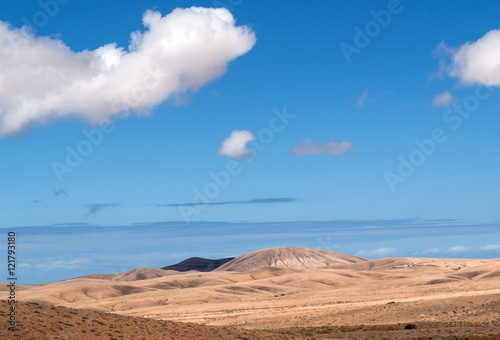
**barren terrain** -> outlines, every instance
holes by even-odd
[[[20,301],[111,313],[124,316],[226,327],[243,330],[266,330],[295,336],[331,339],[350,338],[410,338],[414,337],[451,338],[475,334],[494,339],[500,338],[500,259],[479,260],[457,259],[391,258],[369,261],[361,258],[337,256],[338,262],[327,261],[332,264],[315,268],[309,264],[318,260],[312,254],[308,261],[306,248],[287,248],[281,250],[282,257],[275,261],[273,267],[259,267],[259,261],[272,261],[263,253],[247,257],[248,262],[238,258],[211,272],[177,272],[146,268],[120,274],[84,277],[46,284],[18,287],[18,296]],[[305,269],[290,261],[290,257],[302,259]],[[0,298],[7,299],[7,293],[3,291]],[[222,269],[231,265],[231,271]],[[251,268],[244,271],[235,271],[242,268]],[[276,259],[276,249],[271,252]]]

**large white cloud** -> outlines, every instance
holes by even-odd
[[[234,130],[228,138],[224,140],[221,146],[218,151],[219,154],[238,159],[242,159],[251,156],[252,152],[247,146],[248,143],[256,138],[254,134],[248,131],[244,130]]]
[[[147,113],[152,107],[161,103],[174,94],[196,90],[225,73],[228,62],[248,52],[257,41],[254,34],[248,26],[235,26],[235,20],[229,11],[223,8],[214,9],[193,7],[186,9],[177,9],[163,18],[159,12],[147,11],[143,15],[144,32],[132,32],[128,51],[112,43],[91,51],[74,52],[60,40],[26,34],[25,29],[15,29],[0,20],[0,136],[21,131],[33,124],[45,124],[62,116],[77,116],[94,124],[111,118],[127,108],[138,114]]]
[[[465,84],[479,84],[483,85],[496,86],[500,85],[500,29],[498,30],[492,30],[488,32],[482,37],[474,42],[468,42],[456,49],[446,48],[442,42],[438,47],[441,50],[445,49],[451,56],[451,61],[446,70],[449,75],[458,78]]]

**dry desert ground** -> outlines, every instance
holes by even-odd
[[[17,295],[20,302],[17,338],[3,327],[0,336],[24,339],[142,339],[383,339],[500,339],[500,259],[474,260],[470,259],[392,258],[372,260],[327,251],[292,247],[267,249],[249,253],[237,258],[210,272],[181,272],[150,268],[143,268],[119,274],[86,276],[52,283],[17,287]],[[7,300],[7,290],[3,288],[0,299]],[[45,333],[43,338],[39,333],[42,329]]]

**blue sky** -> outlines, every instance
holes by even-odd
[[[70,277],[88,271],[84,265],[69,268],[63,264],[78,259],[96,260],[90,239],[78,237],[82,231],[107,240],[100,244],[109,263],[121,256],[164,256],[164,261],[151,262],[151,266],[162,266],[190,256],[222,257],[264,247],[292,245],[324,248],[325,240],[340,237],[329,249],[368,257],[403,256],[498,257],[500,253],[498,234],[500,178],[499,91],[500,5],[493,1],[434,2],[430,1],[218,1],[120,2],[50,0],[45,1],[6,1],[0,4],[2,39],[0,46],[0,174],[2,216],[0,229],[18,230],[26,259],[45,258],[47,263],[62,261],[56,269],[24,267],[40,274],[32,282]],[[144,250],[161,228],[163,240],[168,240],[169,230],[182,247],[175,250],[153,246],[150,254]],[[274,237],[248,237],[248,243],[242,242],[236,227],[219,229],[223,223],[242,223],[250,235],[261,226]],[[200,248],[196,230],[200,227],[213,237]],[[300,221],[315,221],[287,236],[280,236]],[[441,219],[438,237],[423,225]],[[384,238],[386,225],[379,221],[389,221],[398,236]],[[338,235],[339,228],[352,229],[357,241]],[[406,233],[408,225],[421,226],[425,232]],[[223,7],[228,10],[195,10],[188,7]],[[374,240],[367,231],[373,227],[383,235]],[[124,269],[112,266],[100,268],[105,272]],[[71,249],[57,251],[62,242]],[[59,236],[63,228],[70,238]]]

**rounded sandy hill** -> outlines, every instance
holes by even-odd
[[[301,269],[316,268],[331,265],[348,264],[366,261],[366,259],[350,255],[330,251],[298,247],[276,247],[249,252],[219,267],[214,271],[229,271],[246,272],[257,268],[268,267],[282,268]]]
[[[77,277],[76,279],[96,279],[113,281],[120,282],[137,281],[142,280],[146,280],[177,274],[179,273],[176,271],[159,269],[155,268],[140,268],[116,274],[94,274]]]

